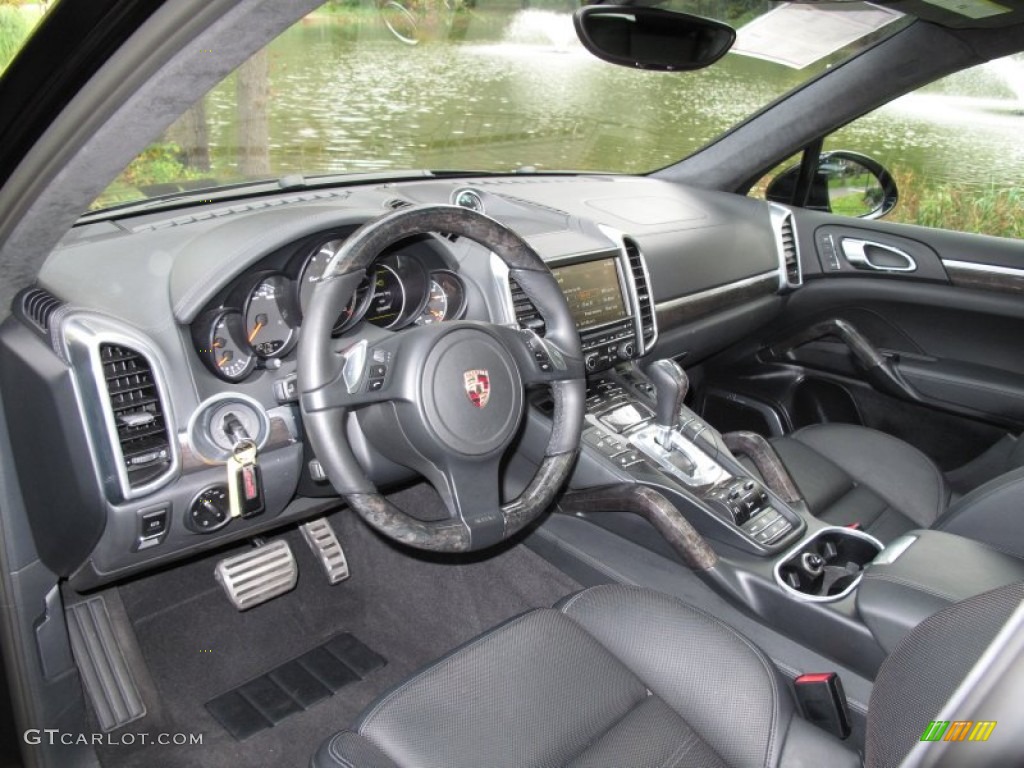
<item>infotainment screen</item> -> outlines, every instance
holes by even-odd
[[[551,269],[565,297],[576,324],[578,330],[584,330],[625,318],[626,311],[614,258],[605,258]]]

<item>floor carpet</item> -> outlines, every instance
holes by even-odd
[[[549,606],[579,585],[523,546],[514,546],[484,557],[434,558],[396,547],[367,528],[354,514],[344,509],[330,518],[348,555],[352,576],[337,586],[328,586],[316,561],[295,529],[285,534],[299,562],[299,582],[295,591],[243,613],[234,610],[213,577],[214,565],[224,552],[120,586],[119,595],[149,672],[141,683],[147,702],[147,716],[120,729],[132,733],[199,733],[204,741],[196,746],[103,746],[99,753],[105,766],[224,766],[305,766],[321,741],[347,725],[372,700],[425,664],[486,629],[532,607]],[[340,689],[335,695],[241,741],[234,740],[203,706],[206,702],[323,643],[340,632],[349,632],[387,660],[387,665]],[[412,490],[406,500],[409,505],[431,503],[422,490]]]

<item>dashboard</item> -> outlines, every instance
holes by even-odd
[[[457,204],[481,210],[521,235],[551,268],[576,321],[589,374],[665,355],[698,360],[727,347],[771,320],[803,278],[791,212],[766,203],[640,177],[569,176],[430,179],[305,191],[84,224],[72,230],[46,261],[37,286],[20,294],[0,332],[0,385],[4,387],[11,433],[21,443],[16,458],[40,555],[47,566],[83,590],[325,512],[340,503],[307,442],[298,405],[297,353],[303,317],[328,264],[361,224],[395,209],[416,204]],[[395,244],[379,254],[333,328],[338,350],[369,334],[400,333],[418,326],[466,320],[523,328],[544,335],[543,319],[498,258],[468,238],[430,232]],[[264,492],[257,512],[240,516],[228,515],[225,464],[240,436],[250,439],[258,450]],[[349,413],[344,427],[357,459],[377,486],[388,487],[415,479],[410,471],[376,452],[357,412]],[[530,430],[544,429],[545,411],[537,406],[523,428],[523,462],[530,464]]]

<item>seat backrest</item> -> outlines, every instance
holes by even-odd
[[[909,752],[920,742],[930,722],[937,719],[940,712],[961,683],[965,679],[1011,615],[1024,602],[1024,584],[1018,583],[998,588],[945,608],[922,622],[900,642],[883,664],[876,678],[868,710],[865,768],[893,768],[900,765]]]

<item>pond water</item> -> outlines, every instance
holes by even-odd
[[[273,172],[350,172],[413,168],[514,170],[520,168],[646,172],[677,160],[807,78],[809,73],[732,55],[707,70],[685,74],[645,73],[612,66],[592,58],[576,43],[568,13],[527,10],[497,20],[470,13],[463,28],[439,22],[435,37],[412,47],[395,40],[373,13],[305,21],[284,34],[270,46],[270,153]],[[1018,185],[1024,174],[1024,104],[1008,84],[1014,78],[993,68],[959,75],[956,82],[902,99],[838,133],[829,145],[866,153],[934,180]],[[207,108],[216,171],[230,173],[237,135],[234,81],[231,77],[209,94]],[[984,93],[984,98],[964,98],[964,93]],[[1024,62],[1015,64],[1024,84]]]

